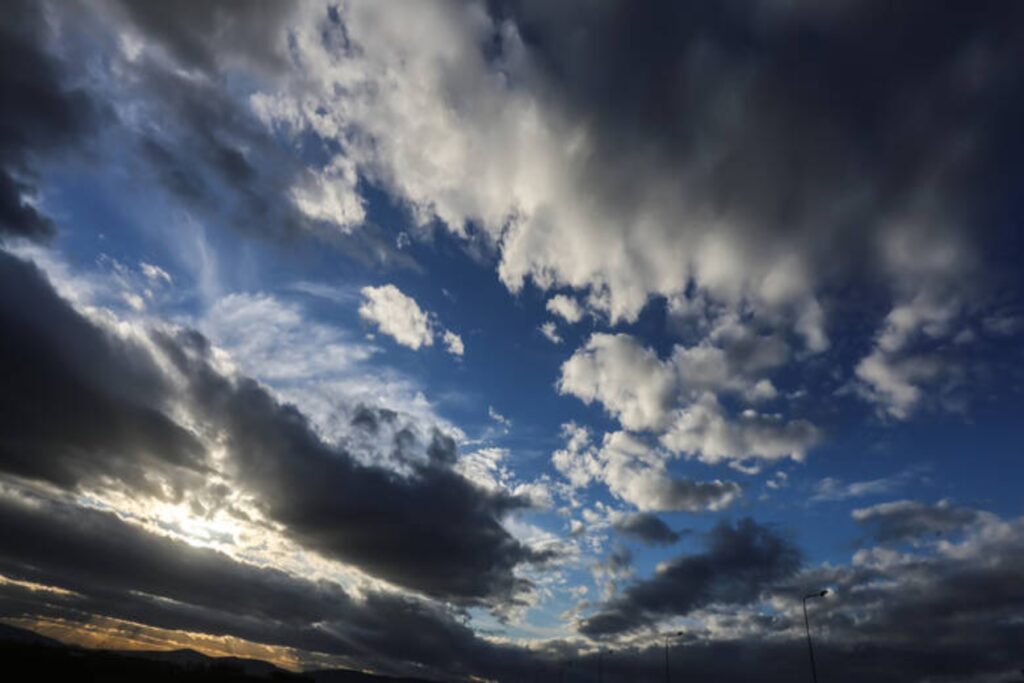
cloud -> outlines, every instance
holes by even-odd
[[[156,475],[163,473],[175,489],[202,476],[206,469],[204,449],[196,436],[165,414],[171,382],[157,367],[149,350],[136,340],[124,339],[96,327],[55,294],[36,267],[0,250],[0,313],[4,329],[11,331],[0,340],[0,365],[6,378],[0,414],[0,470],[70,488],[82,482],[114,477],[154,496],[162,490]]]
[[[1021,144],[1012,124],[1022,89],[1013,82],[1014,42],[1001,40],[992,25],[1015,25],[1016,10],[1003,8],[999,22],[980,8],[968,13],[906,11],[893,18],[882,3],[848,4],[826,13],[798,4],[747,13],[656,3],[623,20],[616,2],[595,11],[584,2],[553,9],[532,2],[507,2],[495,7],[427,5],[416,8],[415,36],[405,13],[382,7],[347,6],[329,17],[306,16],[310,24],[295,32],[295,50],[311,68],[301,96],[273,95],[289,105],[291,126],[332,136],[367,174],[380,179],[392,194],[408,202],[420,224],[437,220],[454,234],[467,238],[473,223],[499,250],[498,276],[515,292],[529,279],[543,288],[573,287],[613,320],[633,320],[651,295],[676,296],[692,286],[721,302],[747,301],[759,310],[782,316],[798,329],[808,349],[822,352],[828,345],[818,287],[883,274],[897,292],[910,274],[883,266],[889,234],[916,234],[938,249],[1009,201],[1003,170]],[[884,23],[883,51],[849,62],[847,46],[863,40],[871,24]],[[806,31],[814,34],[813,59],[796,59],[792,47]],[[954,113],[967,102],[984,103],[966,128]],[[565,25],[579,26],[584,37],[570,45],[561,40]],[[742,50],[731,37],[748,34],[759,49]],[[945,215],[943,231],[918,231]],[[660,40],[664,27],[673,27],[677,41]],[[905,26],[916,26],[915,41],[904,41]],[[651,63],[659,65],[638,79],[634,75]],[[871,106],[873,117],[849,115]],[[639,34],[635,50],[622,48]],[[865,149],[864,138],[881,142]]]
[[[154,39],[167,51],[190,68],[207,72],[238,61],[248,67],[257,66],[267,69],[281,69],[287,64],[287,45],[282,27],[293,12],[293,8],[283,6],[271,0],[258,0],[237,11],[230,11],[222,4],[212,3],[184,12],[179,8],[152,1],[138,2],[115,0],[113,4],[137,30]]]
[[[506,433],[512,428],[512,421],[507,417],[499,412],[492,406],[488,406],[488,416],[502,427]]]
[[[927,535],[939,536],[960,531],[979,520],[981,514],[976,510],[955,505],[946,499],[932,505],[910,500],[901,500],[892,502],[878,504],[870,507],[854,509],[851,514],[856,522],[867,529],[873,539],[879,543],[887,543],[918,539]]]
[[[417,350],[422,346],[431,346],[435,337],[428,317],[413,299],[402,293],[396,286],[390,284],[379,287],[365,287],[361,290],[364,299],[359,309],[360,317],[376,325],[381,332],[394,338],[399,344]]]
[[[424,346],[432,346],[436,336],[439,334],[449,354],[460,357],[464,355],[465,347],[461,336],[450,330],[439,330],[435,317],[422,310],[414,299],[406,295],[393,285],[389,284],[378,287],[367,286],[361,289],[363,300],[359,308],[360,317],[376,326],[380,332],[392,337],[399,344],[417,350]]]
[[[672,530],[665,522],[655,515],[647,513],[634,513],[617,518],[613,523],[613,528],[620,533],[628,537],[633,538],[652,545],[668,545],[677,542],[681,537],[680,533]]]
[[[38,193],[38,161],[43,157],[60,156],[83,146],[90,134],[107,115],[88,93],[65,82],[60,61],[46,47],[49,31],[42,7],[37,3],[16,1],[6,8],[4,25],[0,30],[0,98],[4,103],[3,129],[0,133],[0,238],[6,236],[23,237],[38,240],[52,237],[56,226],[40,205]]]
[[[291,538],[315,552],[353,564],[371,575],[428,595],[466,604],[498,605],[517,599],[531,584],[513,573],[518,564],[545,559],[516,541],[500,523],[503,516],[530,503],[503,491],[489,492],[478,488],[452,470],[457,455],[453,440],[437,431],[424,435],[410,430],[377,432],[395,439],[390,448],[405,462],[406,474],[363,463],[342,447],[324,442],[297,408],[277,401],[263,386],[243,375],[222,375],[209,342],[194,330],[136,330],[127,338],[83,317],[57,296],[34,267],[2,253],[0,276],[12,281],[2,291],[4,327],[20,334],[6,337],[0,359],[21,391],[4,393],[4,445],[0,466],[6,473],[51,482],[73,491],[85,479],[95,485],[118,480],[129,491],[179,499],[189,490],[189,476],[218,474],[259,501],[259,508]],[[355,428],[366,431],[389,418],[384,413],[367,409]],[[61,343],[71,335],[76,345]],[[225,454],[215,461],[212,450]]]
[[[662,427],[667,421],[675,387],[675,377],[670,365],[660,360],[652,350],[643,347],[630,335],[594,333],[582,348],[578,350],[562,366],[557,388],[560,393],[573,395],[588,404],[597,401],[627,429],[635,430],[656,429]]]
[[[443,334],[443,340],[447,351],[451,354],[460,357],[464,355],[465,348],[461,337],[457,334],[449,330],[445,330]]]
[[[651,300],[703,302],[707,311],[758,321],[758,333],[786,351],[775,368],[831,350],[830,331],[863,319],[845,290],[879,301],[876,342],[852,368],[863,396],[897,419],[916,410],[920,395],[955,379],[957,364],[923,354],[912,340],[944,341],[961,318],[979,316],[994,287],[986,259],[1000,261],[1000,217],[1012,204],[1011,176],[1024,145],[1015,125],[1023,91],[1012,68],[1020,52],[991,27],[1016,25],[1018,9],[891,13],[884,3],[846,4],[826,13],[800,3],[748,12],[655,2],[623,20],[619,2],[594,8],[572,1],[556,11],[531,1],[459,6],[425,3],[414,10],[356,5],[300,14],[289,35],[303,76],[293,88],[275,82],[249,98],[263,122],[299,142],[311,134],[330,143],[355,169],[409,209],[420,237],[439,225],[474,249],[495,252],[498,278],[515,293],[529,282],[548,293],[552,312],[571,321],[587,311],[612,324],[635,321]],[[715,393],[744,391],[749,401],[777,401],[781,393],[763,369],[741,378],[727,358],[728,375],[713,377]],[[714,354],[727,348],[693,327],[688,361],[713,371]],[[649,429],[664,412],[608,406],[628,429]],[[850,61],[848,45],[879,39],[885,49]],[[793,52],[806,35],[813,35],[813,59]],[[579,26],[583,38],[567,46],[563,26]],[[326,165],[310,170],[328,184],[332,176]],[[735,35],[748,36],[757,49],[742,49]],[[598,391],[577,386],[586,400],[599,400]],[[678,36],[670,45],[660,37],[667,26]],[[867,32],[873,22],[886,25],[882,36]],[[978,111],[966,125],[957,112]],[[333,185],[350,194],[345,179]],[[899,352],[885,349],[908,339]]]
[[[801,566],[801,554],[793,544],[768,527],[762,526],[748,518],[734,524],[720,523],[706,537],[707,550],[702,553],[681,556],[663,564],[652,577],[640,580],[629,586],[618,596],[601,606],[597,613],[583,620],[579,626],[580,632],[590,637],[603,638],[620,634],[653,624],[657,619],[669,616],[685,616],[697,609],[712,604],[744,604],[754,600],[766,589],[777,581],[792,576]]]
[[[606,484],[611,493],[642,511],[694,511],[725,509],[741,495],[741,488],[734,482],[717,480],[703,481],[674,477],[667,471],[665,454],[649,448],[647,444],[625,432],[617,432],[606,434],[599,449],[591,444],[589,431],[572,423],[563,425],[563,434],[567,439],[566,447],[555,452],[552,457],[552,463],[576,488],[583,488],[596,481]]]
[[[777,415],[746,409],[736,419],[728,416],[713,392],[737,393],[754,402],[772,399],[777,393],[769,381],[757,378],[757,372],[779,365],[787,350],[771,338],[760,338],[742,329],[712,335],[717,339],[731,339],[732,343],[725,349],[705,344],[697,347],[676,346],[671,358],[664,361],[629,335],[595,333],[563,366],[557,390],[578,397],[586,403],[597,401],[627,429],[659,432],[662,445],[676,453],[688,453],[708,462],[789,459],[802,460],[807,450],[820,441],[820,431],[812,423],[801,419],[788,421]]]
[[[814,495],[810,498],[812,502],[829,501],[838,501],[861,497],[881,495],[891,493],[915,481],[927,480],[926,471],[919,467],[913,467],[899,472],[891,476],[875,479],[845,483],[838,479],[831,477],[827,477],[816,483]]]
[[[552,321],[547,321],[538,328],[544,336],[546,338],[551,342],[555,344],[561,344],[563,341],[562,337],[558,334],[556,323]]]
[[[309,580],[272,568],[241,562],[214,550],[200,548],[148,532],[110,513],[45,499],[19,500],[0,495],[0,516],[4,526],[0,538],[0,574],[64,590],[51,593],[46,605],[15,584],[0,583],[0,614],[7,617],[29,614],[81,621],[100,615],[156,627],[215,635],[227,634],[257,642],[300,648],[300,657],[316,652],[338,657],[349,666],[368,667],[389,673],[450,675],[470,671],[501,671],[504,667],[526,665],[527,652],[482,641],[447,608],[399,594],[366,589],[356,596],[330,580]]]
[[[145,262],[140,262],[139,267],[145,277],[154,283],[158,283],[162,282],[168,285],[173,285],[173,280],[171,276],[166,270],[156,265]]]
[[[950,369],[942,359],[935,355],[914,355],[898,358],[877,348],[858,363],[855,369],[856,376],[862,383],[862,395],[868,400],[878,405],[883,413],[892,418],[903,420],[909,418],[925,397],[923,386],[939,378]]]
[[[583,311],[576,299],[572,297],[560,294],[549,299],[546,305],[546,310],[551,313],[557,315],[570,324],[578,322],[583,318]]]
[[[799,461],[803,459],[808,449],[815,445],[821,438],[819,429],[805,419],[786,421],[777,415],[759,413],[751,409],[745,410],[736,420],[730,420],[713,394],[706,393],[696,402],[678,412],[671,427],[661,438],[661,444],[675,452],[694,453],[704,462],[713,463],[732,461],[741,464],[748,460],[775,460],[789,458]]]

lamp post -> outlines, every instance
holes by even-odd
[[[809,626],[809,622],[807,610],[807,599],[824,598],[828,593],[828,589],[811,594],[805,595],[802,600],[804,620],[812,675],[812,682],[817,683],[816,669],[811,636]]]
[[[679,632],[669,633],[665,634],[664,639],[665,670],[665,683],[670,683],[670,674],[669,651],[669,638],[682,636],[684,632],[680,631]]]

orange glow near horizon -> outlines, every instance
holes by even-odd
[[[128,621],[98,616],[92,616],[85,622],[46,618],[2,618],[0,622],[58,640],[66,644],[95,649],[153,651],[194,650],[210,657],[232,657],[261,660],[290,671],[297,672],[302,670],[302,662],[314,658],[296,649],[258,643],[231,636],[217,635],[159,628]]]

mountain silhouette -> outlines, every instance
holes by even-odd
[[[217,681],[237,683],[280,681],[315,683],[429,683],[422,679],[386,677],[343,669],[328,669],[299,673],[290,672],[262,660],[234,657],[212,657],[191,649],[163,651],[89,649],[67,644],[26,629],[0,624],[0,679],[11,681],[31,681],[48,679],[71,682],[133,683],[143,680],[147,683],[160,683],[171,681],[202,683]]]

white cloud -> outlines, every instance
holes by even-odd
[[[360,317],[376,325],[379,331],[393,338],[399,344],[417,350],[424,346],[432,346],[436,336],[440,336],[447,352],[451,355],[461,357],[465,352],[465,345],[460,335],[451,330],[440,329],[435,316],[422,310],[415,300],[405,294],[392,284],[377,287],[368,286],[360,289],[363,299],[359,309]]]
[[[831,477],[827,477],[821,480],[816,484],[814,494],[811,500],[815,502],[828,501],[839,501],[851,499],[892,493],[915,481],[924,481],[926,472],[920,468],[911,468],[899,472],[891,476],[870,480],[845,483],[838,479]]]
[[[140,269],[146,278],[154,282],[162,281],[168,284],[173,284],[173,280],[169,273],[161,267],[145,262],[139,262]]]
[[[706,342],[694,347],[677,346],[669,360],[660,360],[652,349],[644,348],[632,336],[597,333],[563,365],[558,391],[576,396],[588,404],[596,400],[628,430],[658,432],[662,445],[673,452],[689,454],[709,463],[790,458],[798,460],[820,439],[820,431],[807,420],[785,420],[779,415],[746,410],[733,419],[717,400],[717,392],[731,392],[752,403],[773,399],[778,393],[771,381],[756,375],[782,363],[787,354],[786,346],[774,337],[750,334],[745,328],[729,328],[729,332],[710,335],[709,339],[727,340],[732,345],[724,349]]]
[[[547,311],[559,316],[569,323],[575,323],[580,321],[583,316],[583,309],[575,298],[562,294],[558,294],[547,301],[546,308]]]
[[[444,330],[443,339],[447,351],[451,354],[460,357],[464,355],[465,348],[461,337],[450,330]]]
[[[397,432],[407,427],[427,436],[435,425],[459,440],[465,439],[462,431],[439,415],[418,384],[394,370],[370,363],[379,349],[336,327],[311,319],[299,304],[262,293],[236,293],[219,298],[194,325],[214,343],[225,366],[255,377],[269,386],[284,400],[299,407],[309,416],[320,433],[333,440],[361,438],[357,430],[352,431],[353,409],[358,406],[387,408],[397,412],[395,423],[388,425]],[[350,444],[353,454],[373,462],[385,463],[391,458],[384,435],[378,434],[373,438]]]
[[[808,449],[820,440],[820,431],[807,420],[786,421],[779,416],[759,413],[748,409],[735,419],[729,419],[713,394],[707,392],[696,402],[677,412],[670,428],[660,439],[663,445],[674,452],[691,454],[708,463],[735,461],[741,465],[743,461],[756,460],[803,459]]]
[[[800,319],[811,350],[825,348],[820,309],[814,297],[810,261],[800,249],[759,249],[750,245],[753,228],[731,215],[706,216],[698,167],[630,184],[628,192],[604,192],[594,165],[596,134],[585,119],[574,120],[546,98],[529,50],[511,22],[498,25],[476,4],[417,3],[399,8],[381,2],[340,6],[345,34],[334,41],[323,36],[339,30],[311,9],[293,33],[295,51],[307,69],[296,93],[260,93],[251,98],[253,108],[266,123],[299,133],[307,129],[339,142],[347,159],[408,203],[421,226],[436,220],[456,235],[465,236],[468,221],[480,227],[500,251],[498,275],[510,290],[519,292],[528,278],[542,288],[564,286],[588,293],[587,304],[616,320],[634,320],[651,295],[680,295],[691,280],[719,299],[737,302],[744,298]],[[342,174],[330,167],[319,173],[324,187],[336,186],[339,196],[352,197],[352,182],[347,165]],[[560,295],[551,299],[552,311],[573,323],[582,317],[582,307],[571,297]],[[324,211],[316,193],[307,209],[315,214],[341,214],[349,224],[358,204],[353,200],[334,202],[348,209]],[[479,45],[498,40],[497,62],[484,54]],[[357,46],[342,52],[326,47],[335,43]]]
[[[547,321],[538,328],[545,337],[554,344],[561,344],[563,340],[558,333],[556,325],[553,321]]]
[[[343,156],[336,156],[329,165],[318,174],[310,174],[301,185],[294,187],[291,192],[291,198],[298,209],[311,219],[328,222],[344,232],[348,232],[365,220],[365,212],[363,202],[356,189],[358,178],[354,162]]]
[[[499,412],[492,406],[488,406],[488,416],[504,428],[506,432],[511,428],[512,424],[511,420]]]
[[[244,371],[266,381],[277,383],[341,376],[351,374],[358,364],[369,359],[375,350],[372,346],[353,340],[337,328],[310,321],[299,306],[262,293],[234,293],[218,299],[197,324],[199,329],[219,347],[228,350]]]
[[[406,295],[393,285],[389,284],[379,287],[366,286],[361,290],[364,300],[359,309],[359,314],[362,318],[375,324],[381,332],[390,336],[400,344],[416,350],[424,346],[432,346],[434,339],[434,333],[428,315],[420,309],[416,301]]]
[[[877,405],[889,416],[900,420],[908,418],[921,402],[924,396],[922,385],[941,376],[944,369],[942,362],[938,357],[926,355],[915,356],[911,355],[902,357],[887,353],[880,348],[875,348],[871,354],[861,360],[855,368],[856,377],[861,381],[860,394]]]
[[[910,224],[896,226],[881,238],[882,262],[894,281],[894,302],[876,334],[874,346],[855,368],[858,393],[867,400],[877,405],[882,413],[896,419],[907,419],[925,400],[927,391],[944,381],[953,380],[959,371],[958,364],[947,361],[930,349],[937,341],[952,339],[963,330],[958,323],[969,311],[975,287],[968,276],[976,267],[972,250],[939,220],[935,225],[921,226]]]
[[[498,277],[512,292],[531,282],[543,290],[565,290],[550,298],[547,309],[569,322],[580,321],[586,310],[601,313],[612,323],[634,321],[652,296],[666,296],[672,312],[680,302],[751,315],[783,332],[778,343],[794,347],[781,362],[829,349],[828,312],[818,298],[833,281],[851,273],[880,273],[882,285],[890,289],[892,313],[877,337],[878,356],[857,373],[864,395],[895,416],[910,414],[915,392],[938,378],[896,371],[894,349],[921,334],[943,335],[963,304],[951,285],[964,282],[972,257],[964,239],[944,219],[940,175],[909,178],[904,204],[890,207],[875,201],[877,173],[860,174],[856,164],[829,165],[850,151],[830,136],[820,152],[828,174],[788,178],[776,163],[789,157],[754,136],[777,132],[738,112],[763,100],[756,78],[728,58],[709,71],[724,78],[707,77],[691,83],[704,96],[701,114],[708,124],[691,153],[675,159],[669,170],[650,158],[626,159],[637,163],[604,164],[607,142],[598,120],[556,100],[514,22],[497,23],[479,4],[417,3],[397,8],[389,3],[354,3],[340,6],[341,22],[325,21],[322,10],[309,9],[291,33],[295,57],[304,66],[300,85],[250,98],[254,111],[269,125],[297,137],[311,131],[338,144],[340,156],[326,169],[315,169],[323,187],[335,187],[342,196],[353,197],[356,173],[370,177],[411,210],[422,234],[438,224],[457,236],[491,245],[497,251]],[[626,427],[652,428],[664,415],[658,393],[665,380],[634,392],[644,407],[631,408],[563,374],[562,389],[587,401],[600,400]],[[778,390],[765,376],[727,363],[728,374],[690,381],[690,390],[740,393],[749,402],[777,398]],[[774,193],[751,178],[799,184],[799,193]],[[561,339],[552,323],[540,328],[549,341]],[[928,168],[958,161],[939,152]],[[736,189],[736,199],[724,202],[717,188]],[[723,350],[728,346],[705,337],[690,349],[702,349],[701,341]],[[741,158],[757,162],[749,168],[733,168]],[[692,64],[708,77],[708,64]],[[356,209],[324,211],[346,216]],[[785,213],[785,230],[774,225]]]
[[[555,452],[552,457],[553,465],[577,488],[583,488],[594,482],[603,482],[612,494],[642,511],[696,511],[724,509],[740,496],[742,490],[736,483],[717,480],[703,482],[673,477],[667,469],[667,454],[651,448],[645,442],[625,432],[614,432],[605,435],[599,448],[591,442],[589,431],[573,423],[563,424],[563,436],[567,439],[566,447]]]
[[[660,360],[652,350],[644,348],[630,335],[594,333],[583,348],[578,350],[562,365],[558,388],[560,393],[576,396],[588,404],[597,401],[625,427],[632,430],[658,429],[666,423],[676,387],[675,373],[671,365]]]

